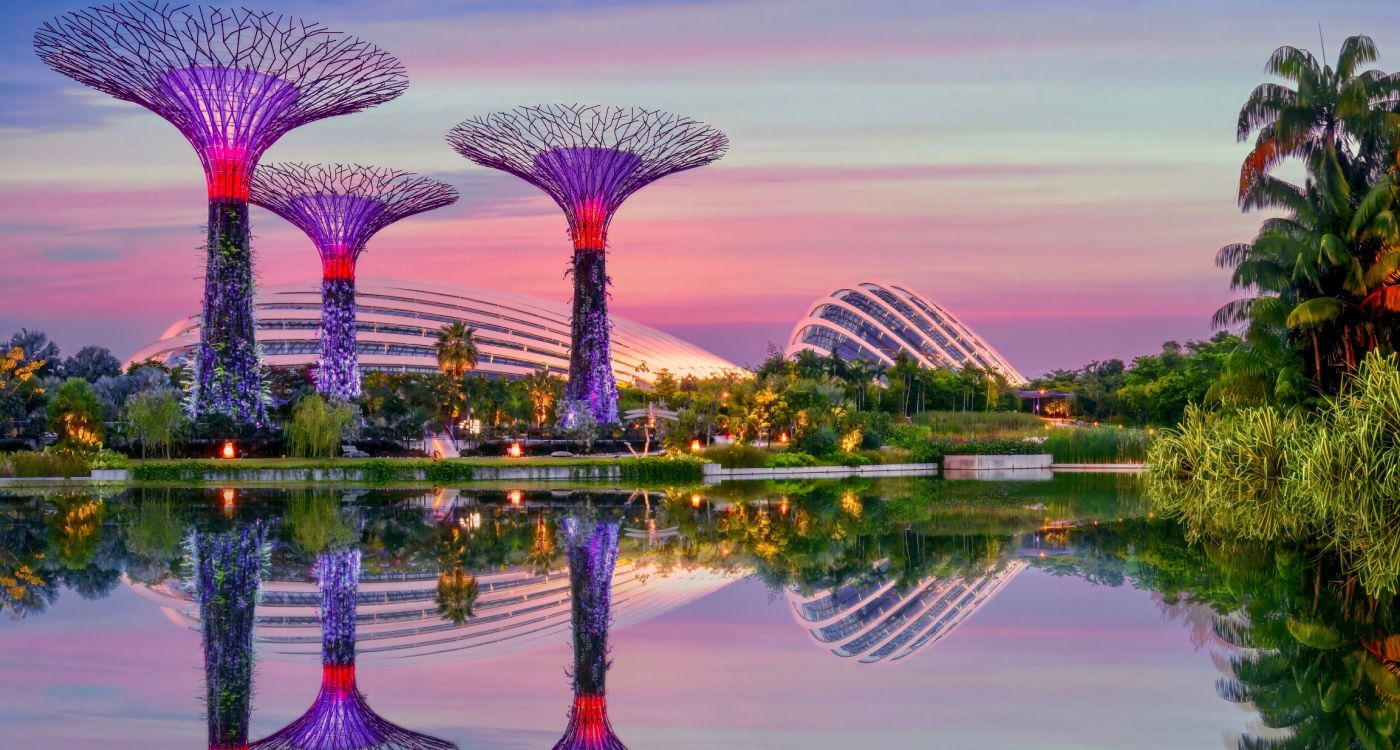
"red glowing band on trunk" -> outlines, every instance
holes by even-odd
[[[323,280],[354,280],[356,272],[356,262],[355,255],[351,249],[343,245],[334,245],[323,250],[322,254]]]
[[[339,665],[323,664],[322,692],[330,694],[332,698],[350,698],[356,686],[355,667],[353,663],[346,665]]]

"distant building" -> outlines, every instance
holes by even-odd
[[[1013,385],[1024,385],[1028,380],[997,351],[945,308],[899,284],[880,282],[864,282],[839,289],[813,302],[790,336],[786,353],[791,354],[806,349],[825,355],[835,353],[846,360],[861,359],[876,363],[892,364],[897,354],[902,352],[919,364],[929,367],[958,369],[970,365],[999,372]]]
[[[361,371],[436,372],[435,334],[445,325],[459,320],[476,329],[476,341],[481,353],[477,373],[516,378],[544,368],[565,378],[569,368],[570,306],[510,292],[420,282],[362,278],[357,282],[356,305],[357,350]],[[315,366],[321,346],[317,338],[321,312],[320,280],[259,288],[255,302],[256,338],[268,365],[283,367]],[[735,364],[669,334],[614,316],[612,346],[614,372],[620,383],[650,383],[663,368],[679,378],[691,375],[701,378],[740,368]],[[158,341],[139,350],[129,361],[137,362],[152,358],[171,364],[183,363],[200,339],[198,315],[174,323]]]

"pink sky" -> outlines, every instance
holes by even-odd
[[[466,12],[447,2],[346,7],[321,1],[279,5],[379,43],[403,58],[413,85],[402,98],[365,113],[311,124],[283,138],[266,160],[359,161],[435,174],[463,191],[461,203],[390,227],[371,244],[360,273],[502,288],[564,301],[567,248],[562,215],[548,199],[520,181],[470,165],[445,146],[444,132],[465,117],[532,102],[577,101],[654,106],[702,119],[729,133],[733,148],[721,163],[660,181],[629,199],[612,227],[614,313],[683,336],[741,363],[757,363],[769,342],[782,345],[808,301],[865,277],[897,279],[949,306],[1028,374],[1154,351],[1163,340],[1207,337],[1211,312],[1232,296],[1211,260],[1218,246],[1250,237],[1260,217],[1239,214],[1232,195],[1243,147],[1234,141],[1234,117],[1273,47],[1288,43],[1316,48],[1319,6],[1307,3],[1186,4],[805,2],[483,3]],[[48,9],[4,1],[0,79],[10,104],[0,121],[0,337],[21,326],[47,329],[67,352],[95,342],[125,356],[198,307],[203,188],[193,151],[171,127],[140,108],[95,94],[44,68],[28,49],[27,38]],[[259,279],[268,284],[311,278],[319,271],[315,254],[304,236],[269,213],[254,213]],[[1370,32],[1383,52],[1400,51],[1400,7],[1348,1],[1327,6],[1323,27],[1331,51],[1347,33]]]

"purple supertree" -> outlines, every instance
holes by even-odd
[[[589,521],[571,516],[564,519],[565,551],[569,566],[574,664],[572,672],[574,698],[566,731],[553,750],[627,750],[616,736],[607,717],[605,679],[609,664],[608,632],[611,622],[611,602],[612,580],[618,553],[619,524],[612,521]]]
[[[356,605],[361,555],[357,548],[335,548],[318,555],[317,567],[322,633],[322,686],[311,708],[295,721],[272,735],[251,745],[256,750],[456,750],[457,744],[402,728],[378,716],[369,706],[355,682]]]
[[[195,532],[190,540],[194,598],[199,609],[204,655],[209,750],[247,750],[253,668],[253,629],[264,555],[265,529],[260,523],[242,529],[219,533]]]
[[[605,267],[608,225],[626,197],[665,175],[705,165],[721,157],[729,144],[723,133],[697,121],[654,110],[572,105],[528,107],[467,120],[449,132],[448,141],[459,154],[479,164],[514,174],[548,193],[564,209],[573,246],[572,271],[574,284],[570,368],[560,420],[567,427],[578,421],[580,410],[586,410],[597,423],[617,423],[617,393],[610,350],[610,326],[607,309],[608,279]]]
[[[397,170],[355,165],[313,165],[291,163],[262,165],[254,173],[250,191],[250,201],[276,213],[308,234],[321,256],[323,276],[322,291],[321,351],[316,377],[318,392],[331,397],[348,400],[359,396],[361,384],[356,352],[355,273],[357,259],[374,233],[401,219],[450,204],[458,198],[455,190],[443,182]]]
[[[248,219],[248,182],[262,154],[290,129],[323,118],[356,112],[399,96],[408,83],[398,59],[364,41],[277,13],[141,2],[95,7],[62,15],[42,25],[33,40],[39,57],[58,72],[112,96],[144,106],[173,124],[193,145],[205,170],[209,204],[204,298],[191,404],[196,415],[219,413],[258,423],[266,417],[259,359],[254,336],[252,255]]]

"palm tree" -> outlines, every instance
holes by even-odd
[[[466,373],[478,365],[479,351],[474,336],[476,329],[467,327],[463,321],[457,321],[443,327],[438,333],[435,346],[439,369],[445,377],[444,389],[440,403],[448,434],[455,444],[455,427],[458,417],[466,410],[462,394],[462,380]]]
[[[1376,61],[1379,52],[1368,36],[1351,36],[1343,42],[1335,68],[1319,62],[1310,52],[1289,46],[1276,48],[1266,64],[1266,71],[1293,84],[1262,83],[1250,94],[1239,114],[1237,133],[1240,142],[1257,133],[1255,145],[1242,164],[1239,189],[1240,203],[1247,208],[1261,206],[1259,187],[1270,183],[1270,169],[1288,157],[1298,157],[1311,164],[1327,150],[1337,151],[1343,166],[1376,169],[1386,166],[1378,157],[1386,120],[1394,121],[1384,110],[1384,105],[1393,100],[1397,81],[1377,70],[1361,70],[1361,66]]]
[[[550,375],[547,368],[538,370],[526,377],[523,381],[532,406],[536,426],[543,426],[548,418],[549,413],[558,397],[560,380]]]
[[[439,574],[435,598],[438,613],[446,620],[456,625],[460,625],[474,616],[474,604],[479,592],[478,579],[473,575],[468,575],[462,567],[456,567]]]
[[[438,333],[435,347],[439,370],[451,380],[458,381],[469,371],[474,370],[478,364],[479,352],[474,336],[477,329],[467,327],[464,322],[458,321],[443,327]]]

